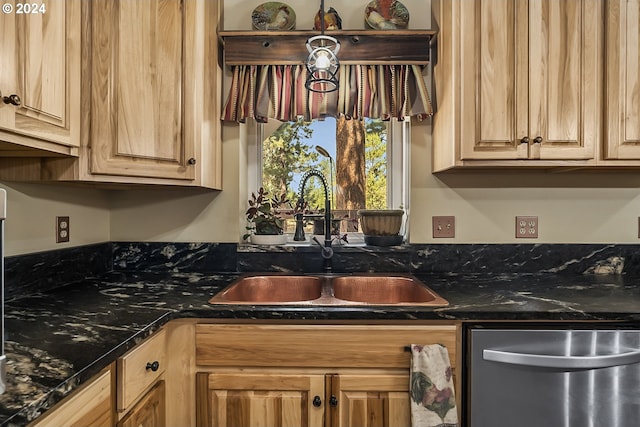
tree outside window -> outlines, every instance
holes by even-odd
[[[332,187],[332,208],[336,214],[355,219],[358,208],[383,209],[388,208],[387,171],[387,122],[376,119],[354,120],[327,118],[321,121],[306,122],[301,119],[295,122],[284,122],[273,132],[265,138],[262,144],[262,184],[270,194],[286,194],[293,204],[299,198],[298,189],[301,176],[310,169],[316,169],[322,172]],[[324,206],[324,192],[319,180],[312,178],[307,184],[304,197],[310,209],[317,210]],[[318,153],[314,147],[322,146],[333,157],[334,169],[332,174],[330,160]]]

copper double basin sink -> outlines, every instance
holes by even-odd
[[[260,274],[241,277],[232,283],[208,302],[212,304],[275,305],[328,305],[335,306],[360,305],[423,306],[436,307],[447,306],[448,302],[412,275],[396,274],[328,274],[309,275],[305,274]]]

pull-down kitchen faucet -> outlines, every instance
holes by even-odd
[[[316,170],[310,170],[303,175],[303,176],[300,184],[298,206],[304,206],[304,189],[309,178],[313,176],[317,177],[320,179],[324,189],[325,202],[324,229],[325,227],[324,247],[315,236],[313,239],[322,249],[322,256],[324,260],[324,272],[331,272],[331,259],[333,255],[331,229],[331,201],[329,197],[329,188],[323,174]],[[298,214],[296,217],[297,222],[294,240],[301,241],[305,239],[304,232],[302,228],[302,214]]]

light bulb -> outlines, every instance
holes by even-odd
[[[328,70],[331,66],[331,61],[328,55],[325,51],[321,51],[317,53],[317,56],[315,64],[316,68],[321,71],[324,71]]]

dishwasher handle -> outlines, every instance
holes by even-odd
[[[562,369],[597,369],[631,364],[640,363],[640,350],[636,350],[623,353],[607,355],[583,356],[558,356],[535,354],[519,353],[496,350],[486,349],[483,352],[483,359],[489,361],[501,363],[535,367]]]

